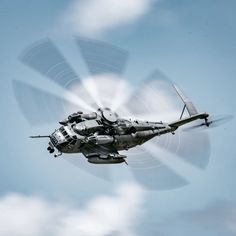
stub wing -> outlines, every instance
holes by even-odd
[[[83,154],[88,160],[88,162],[96,164],[113,164],[125,162],[125,160],[126,156],[124,155],[119,154],[117,150],[111,145],[103,145],[89,144],[87,143],[81,150]]]

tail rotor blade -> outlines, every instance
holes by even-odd
[[[232,120],[233,118],[233,116],[231,115],[219,115],[217,116],[213,116],[209,118],[209,122],[211,123],[209,127],[212,128],[217,127],[226,123]]]
[[[185,131],[202,130],[208,129],[210,128],[214,128],[222,125],[232,120],[233,118],[233,116],[231,115],[220,115],[216,116],[210,116],[206,122],[197,122],[197,124],[188,126],[188,127],[182,129]]]

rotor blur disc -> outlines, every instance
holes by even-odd
[[[130,82],[122,76],[127,63],[128,53],[124,50],[100,41],[82,38],[76,38],[76,43],[79,47],[90,74],[83,79],[79,76],[75,72],[67,61],[51,40],[43,40],[36,44],[30,47],[21,55],[20,60],[26,65],[38,72],[52,82],[65,89],[56,96],[51,96],[40,88],[29,86],[14,82],[14,91],[20,107],[29,122],[34,125],[43,124],[49,122],[56,122],[61,119],[62,115],[67,115],[78,110],[89,111],[93,111],[100,107],[104,109],[102,113],[103,118],[109,123],[113,123],[117,121],[117,112],[121,118],[126,117],[137,119],[153,121],[163,121],[167,122],[177,120],[182,109],[182,104],[174,92],[170,82],[165,75],[156,70],[146,79],[139,85],[138,89],[132,91]],[[143,145],[123,152],[127,155],[128,169],[125,164],[123,170],[130,170],[137,182],[145,188],[149,190],[162,190],[178,188],[184,186],[189,183],[200,173],[198,170],[204,170],[208,163],[210,155],[210,144],[208,135],[201,133],[196,134],[192,132],[188,134],[180,131],[173,135],[169,134],[157,137]],[[81,157],[71,156],[66,159],[86,171],[103,179],[110,180],[110,175],[109,166],[97,165],[92,165],[86,162],[86,159],[81,160]],[[36,108],[42,106],[45,110],[42,115],[42,110]],[[113,111],[103,108],[110,107]],[[49,119],[51,114],[55,116]]]

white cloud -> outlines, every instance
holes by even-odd
[[[115,27],[124,25],[133,22],[142,16],[147,13],[153,0],[74,0],[68,9],[65,16],[65,20],[72,28],[75,32],[87,35],[99,34],[105,31]]]
[[[12,194],[0,199],[0,235],[9,236],[24,236],[28,235],[41,236],[55,235],[56,236],[76,236],[80,235],[85,236],[99,236],[108,235],[116,232],[123,236],[133,235],[132,231],[132,227],[140,211],[143,198],[143,191],[138,185],[131,183],[120,186],[116,191],[114,195],[108,196],[101,196],[90,201],[85,209],[78,209],[67,205],[53,204],[41,198],[24,196],[17,194]]]

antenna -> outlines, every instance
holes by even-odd
[[[50,138],[50,136],[48,135],[38,135],[34,136],[28,136],[31,138]]]

